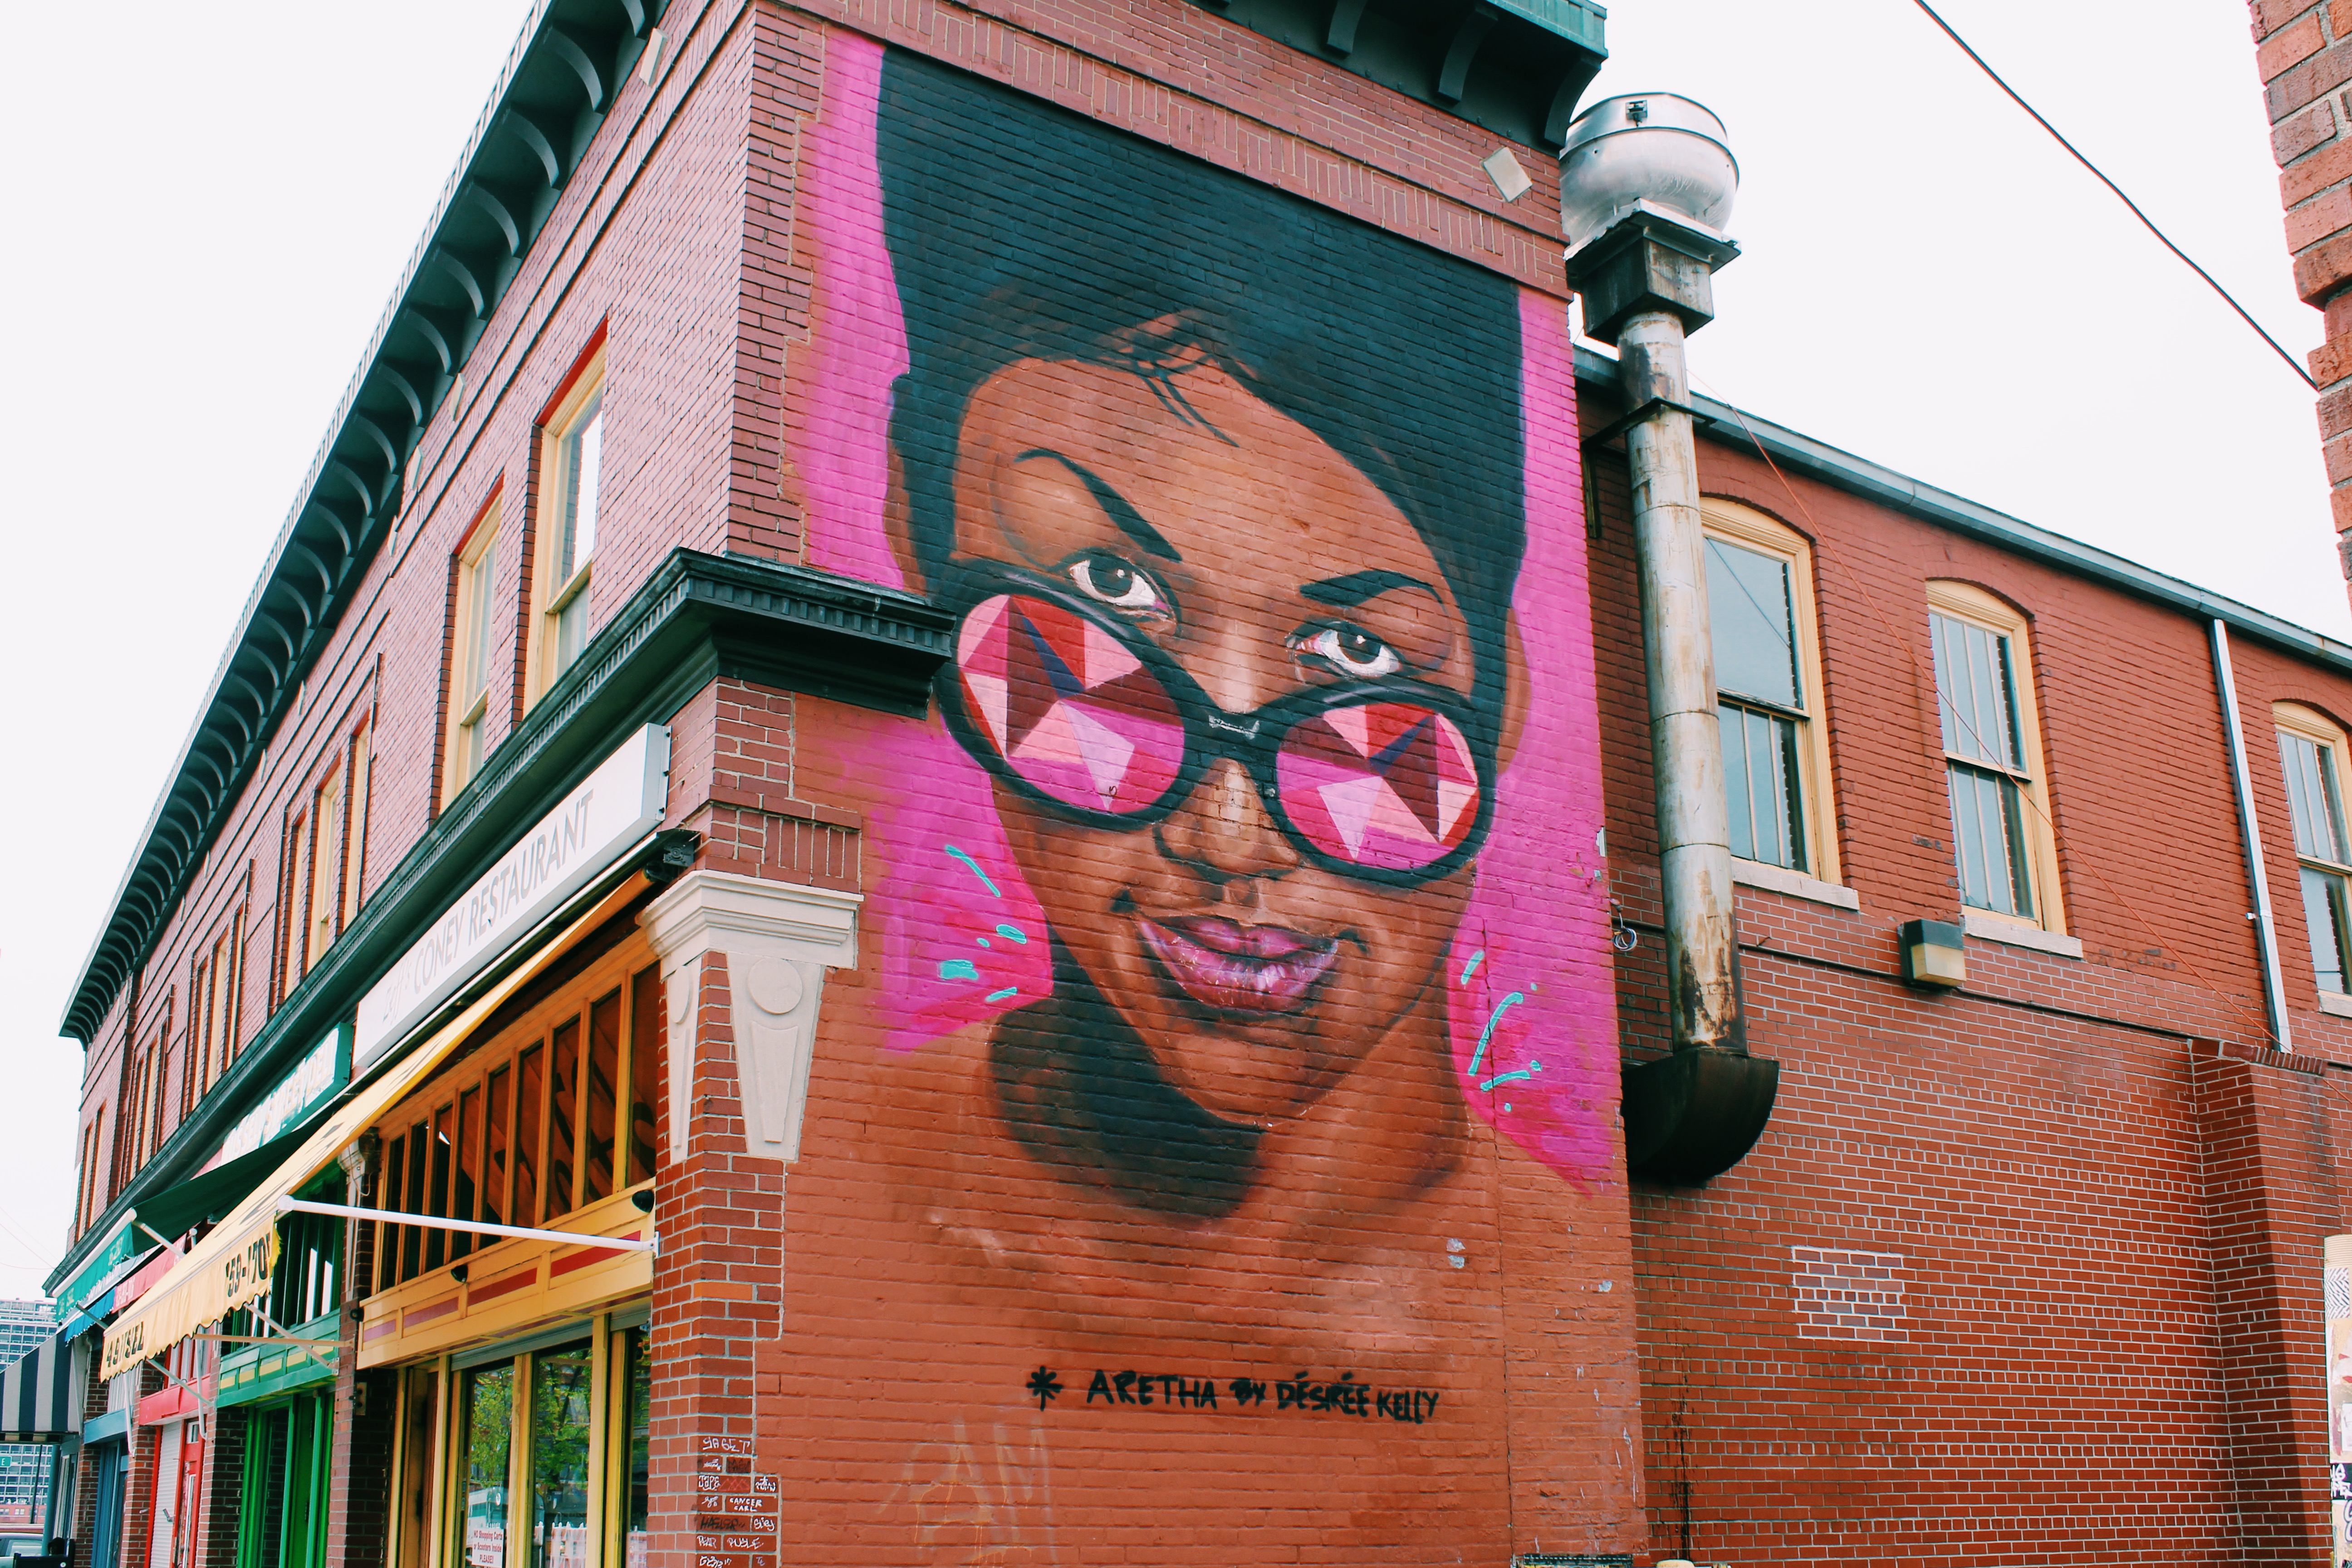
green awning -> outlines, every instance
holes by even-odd
[[[137,1205],[137,1220],[158,1237],[176,1239],[194,1226],[217,1219],[230,1211],[298,1149],[310,1130],[305,1126],[293,1129],[276,1139],[189,1180],[168,1188]]]

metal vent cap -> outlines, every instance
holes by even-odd
[[[1730,217],[1739,174],[1720,119],[1697,102],[1672,93],[1637,93],[1608,98],[1589,107],[1570,124],[1560,153],[1562,227],[1573,248],[1605,232],[1618,216],[1641,205],[1666,213],[1719,237]]]

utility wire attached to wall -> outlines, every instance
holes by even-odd
[[[2245,321],[2307,385],[2316,392],[2319,384],[2304,365],[2273,336],[2209,272],[2166,236],[2128,195],[2000,76],[1925,0],[1913,2],[2000,89],[2065,149],[2067,153],[2113,193],[2162,245],[2190,268]]]

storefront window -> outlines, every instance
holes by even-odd
[[[534,1511],[530,1568],[587,1568],[589,1452],[593,1424],[591,1412],[592,1348],[584,1344],[532,1356],[531,1499]]]
[[[649,1559],[652,1383],[649,1335],[644,1325],[614,1329],[602,1317],[580,1325],[580,1339],[463,1367],[414,1366],[404,1374],[392,1489],[398,1535],[385,1559],[389,1568],[646,1568]],[[436,1391],[453,1389],[455,1405],[446,1424],[436,1423]],[[299,1568],[295,1563],[256,1563],[238,1568]]]
[[[624,1568],[646,1568],[649,1559],[650,1427],[652,1377],[648,1331],[642,1326],[625,1331],[625,1424],[628,1460],[628,1493],[625,1504]]]
[[[512,1448],[514,1367],[510,1363],[469,1369],[464,1375],[466,1511],[462,1527],[467,1568],[506,1568],[509,1472]]]

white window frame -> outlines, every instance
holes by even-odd
[[[1754,509],[1726,500],[1705,497],[1700,504],[1704,534],[1780,561],[1789,567],[1796,658],[1802,702],[1798,709],[1774,709],[1799,721],[1799,798],[1807,865],[1801,871],[1734,856],[1735,873],[1752,871],[1751,883],[1769,887],[1794,875],[1832,887],[1843,886],[1842,863],[1834,824],[1834,779],[1824,696],[1811,543],[1796,531]]]
[[[2010,642],[2009,665],[2021,770],[2011,773],[2021,799],[2020,834],[2034,914],[2030,918],[1965,905],[1967,921],[2067,934],[2068,930],[2049,791],[2048,772],[2038,700],[2036,665],[2029,623],[2022,611],[1982,587],[1964,582],[1935,580],[1926,584],[1927,608],[1934,614],[1973,625]],[[1943,752],[1940,683],[1931,688],[1930,731],[1948,764],[1953,762],[1981,769],[1990,767],[1980,757]],[[1946,766],[1947,833],[1949,827],[1950,782]],[[1936,679],[1931,622],[1928,673]],[[1958,846],[1956,840],[1948,846],[1954,858],[1957,887]]]
[[[561,620],[576,604],[585,615],[593,590],[596,554],[604,540],[610,468],[600,459],[593,542],[586,558],[576,561],[572,571],[558,582],[572,490],[571,439],[590,418],[602,418],[606,386],[606,344],[601,341],[579,364],[541,424],[539,477],[533,504],[533,557],[530,631],[525,703],[528,710],[561,676],[569,664],[561,662]],[[593,633],[593,624],[582,629],[583,645]]]

